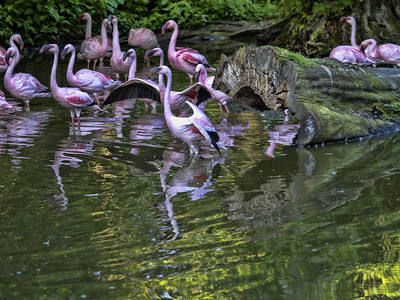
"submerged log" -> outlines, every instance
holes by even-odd
[[[262,110],[270,109],[281,110],[289,108],[299,121],[300,127],[297,141],[297,145],[304,145],[345,140],[393,130],[400,128],[400,70],[391,68],[382,68],[362,67],[341,63],[332,59],[307,59],[300,55],[275,47],[256,47],[252,46],[239,48],[231,57],[222,56],[219,62],[213,87],[221,90],[240,102],[249,106]]]

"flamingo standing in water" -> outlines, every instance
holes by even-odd
[[[41,82],[30,74],[24,73],[17,73],[13,74],[13,70],[18,63],[20,59],[20,55],[17,47],[13,46],[7,49],[7,53],[5,59],[9,66],[4,76],[4,85],[7,91],[14,97],[18,99],[22,99],[24,102],[26,107],[29,107],[30,101],[35,98],[41,98],[50,97],[52,93],[45,92],[48,88],[40,83]]]
[[[400,46],[396,44],[388,43],[377,46],[377,42],[373,39],[367,39],[361,43],[361,49],[365,49],[365,53],[374,60],[381,63],[392,64],[396,67],[400,66]]]
[[[12,107],[6,100],[5,97],[4,93],[0,90],[0,110],[8,109]]]
[[[89,13],[86,12],[82,14],[78,20],[79,23],[82,20],[86,20],[86,26],[85,35],[85,39],[91,38],[92,36],[92,19]],[[112,42],[110,38],[108,36],[107,41],[108,43],[107,52],[104,56],[100,58],[100,61],[102,61],[104,57],[111,57],[112,53]],[[99,35],[93,37],[98,40],[101,45],[101,36]]]
[[[113,31],[113,37],[112,41],[113,45],[113,53],[110,62],[112,68],[116,74],[118,80],[121,73],[125,75],[125,82],[127,79],[130,67],[132,63],[132,59],[130,57],[126,60],[123,59],[124,52],[121,51],[119,40],[118,21],[117,17],[114,15],[109,15],[108,20],[112,23]]]
[[[360,50],[360,46],[357,45],[356,40],[356,21],[354,17],[351,16],[347,17],[342,17],[339,22],[346,22],[351,25],[352,29],[351,30],[351,45],[343,45],[335,47],[330,53],[330,57],[346,63],[351,63],[361,65],[368,65],[377,63],[370,58],[364,53]]]
[[[73,87],[77,87],[86,92],[91,93],[95,96],[98,105],[99,103],[98,97],[97,95],[100,91],[110,89],[120,84],[121,82],[113,79],[99,72],[86,69],[82,69],[77,72],[73,75],[73,70],[75,58],[75,49],[73,45],[67,44],[61,53],[61,57],[64,59],[67,54],[71,52],[71,58],[70,58],[66,74],[68,83]]]
[[[56,74],[58,61],[59,47],[55,44],[44,45],[40,50],[40,53],[50,52],[54,54],[53,66],[52,67],[50,81],[50,86],[54,97],[57,102],[62,106],[70,110],[70,113],[72,121],[72,126],[74,126],[74,119],[76,114],[78,122],[78,127],[80,127],[80,114],[83,109],[90,110],[94,110],[101,111],[101,108],[97,105],[95,103],[88,93],[82,91],[77,88],[70,88],[66,87],[62,88],[57,85],[56,78]]]
[[[201,142],[205,140],[212,144],[219,153],[221,155],[218,144],[219,136],[209,119],[202,110],[192,103],[188,101],[185,102],[191,107],[193,114],[189,117],[177,117],[172,114],[170,103],[170,96],[172,80],[172,74],[170,69],[166,66],[150,68],[149,77],[153,74],[164,74],[167,78],[167,85],[164,98],[164,114],[167,125],[173,135],[187,144],[190,150],[190,155],[198,155]]]
[[[187,73],[190,79],[190,83],[192,86],[192,82],[195,71],[196,66],[201,63],[205,66],[207,71],[215,71],[215,69],[210,66],[205,57],[195,50],[190,48],[176,48],[176,43],[178,35],[178,26],[176,22],[172,20],[168,20],[162,27],[162,34],[165,34],[165,31],[170,28],[173,28],[173,33],[171,37],[168,49],[168,60],[172,67],[183,72]]]
[[[199,63],[196,67],[195,80],[203,84],[210,91],[212,98],[216,100],[220,108],[220,109],[222,113],[222,104],[225,108],[228,115],[229,111],[229,110],[227,106],[227,102],[232,99],[229,96],[222,92],[213,88],[212,87],[213,82],[215,77],[213,76],[207,76],[207,72],[205,66]]]
[[[128,43],[130,45],[133,47],[139,47],[144,50],[149,50],[158,47],[160,47],[158,41],[157,37],[153,31],[149,29],[145,28],[141,28],[135,29],[131,28],[129,32]]]
[[[97,60],[105,56],[107,52],[108,46],[107,31],[106,27],[110,26],[108,19],[103,19],[101,29],[101,38],[99,39],[96,37],[89,37],[84,40],[81,45],[81,52],[83,56],[87,59],[88,63],[88,70],[90,65],[90,60],[94,60],[93,71],[96,67]]]
[[[150,80],[145,80],[133,77],[135,73],[130,73],[128,82],[122,84],[114,90],[111,93],[105,101],[104,105],[119,101],[126,99],[136,98],[139,100],[145,101],[155,107],[156,103],[160,102],[164,103],[165,86],[162,74],[159,74],[159,82],[158,84]],[[171,91],[170,96],[170,104],[173,114],[179,116],[185,116],[191,113],[192,109],[185,103],[188,101],[198,105],[212,97],[210,93],[201,83],[197,83],[182,91]],[[146,52],[145,61],[149,60],[151,56],[160,56],[160,66],[164,65],[164,53],[159,47]],[[136,71],[136,55],[133,56],[134,49],[130,49],[124,55],[131,55],[133,61],[131,69]]]

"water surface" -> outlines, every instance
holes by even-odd
[[[344,143],[302,148],[275,143],[275,150],[270,148],[282,123],[297,123],[293,118],[285,122],[283,113],[273,112],[256,113],[231,103],[229,116],[221,115],[217,104],[209,101],[206,111],[227,146],[221,157],[203,148],[204,157],[190,160],[186,146],[173,138],[165,124],[161,106],[154,112],[148,111],[141,102],[123,101],[109,107],[106,113],[84,113],[80,130],[71,127],[69,113],[51,98],[32,100],[30,111],[23,108],[21,101],[8,98],[15,107],[14,113],[0,113],[0,298],[119,299],[355,299],[400,297],[399,233],[400,189],[400,135],[380,136]],[[48,86],[52,56],[31,53],[23,59],[17,69],[34,75]],[[174,90],[184,89],[190,81],[184,73],[174,72]],[[61,62],[58,74],[59,85],[65,85],[66,62]],[[222,51],[217,48],[210,50],[209,60],[214,66]],[[140,63],[140,76],[146,76],[146,67]],[[112,73],[106,60],[103,71]],[[87,63],[79,62],[75,69],[84,68]]]

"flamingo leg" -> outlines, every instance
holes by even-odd
[[[226,104],[224,105],[227,113],[228,115],[230,111],[229,110]]]
[[[93,70],[96,70],[96,66],[97,60],[94,60],[94,63]]]
[[[87,67],[89,70],[90,64],[90,60],[87,60],[88,64]]]

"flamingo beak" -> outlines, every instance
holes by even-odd
[[[18,39],[18,43],[20,44],[20,49],[22,50],[24,46],[24,41],[23,43],[22,39]]]
[[[149,79],[155,74],[156,74],[161,71],[161,68],[159,67],[154,67],[150,69],[149,72],[148,79]]]
[[[168,28],[168,24],[169,26],[168,22],[166,23],[162,26],[161,32],[162,30],[162,34],[165,34],[165,32]]]
[[[346,22],[347,21],[347,17],[343,17],[338,21],[342,22]]]
[[[61,53],[61,58],[64,59],[65,59],[65,57],[68,52],[68,48],[64,48]]]
[[[123,61],[125,61],[127,57],[128,57],[133,53],[130,51],[126,51],[123,55]]]
[[[41,54],[48,51],[52,48],[52,46],[48,44],[49,45],[46,45],[42,46],[42,47],[39,52]]]
[[[199,78],[201,73],[202,72],[198,71],[196,72],[194,77],[195,77],[196,82],[199,82]]]
[[[5,56],[5,60],[8,65],[9,63],[9,61],[11,57],[11,52],[7,52]]]
[[[145,63],[153,56],[156,51],[153,49],[152,50],[148,50],[145,54],[144,63]]]

